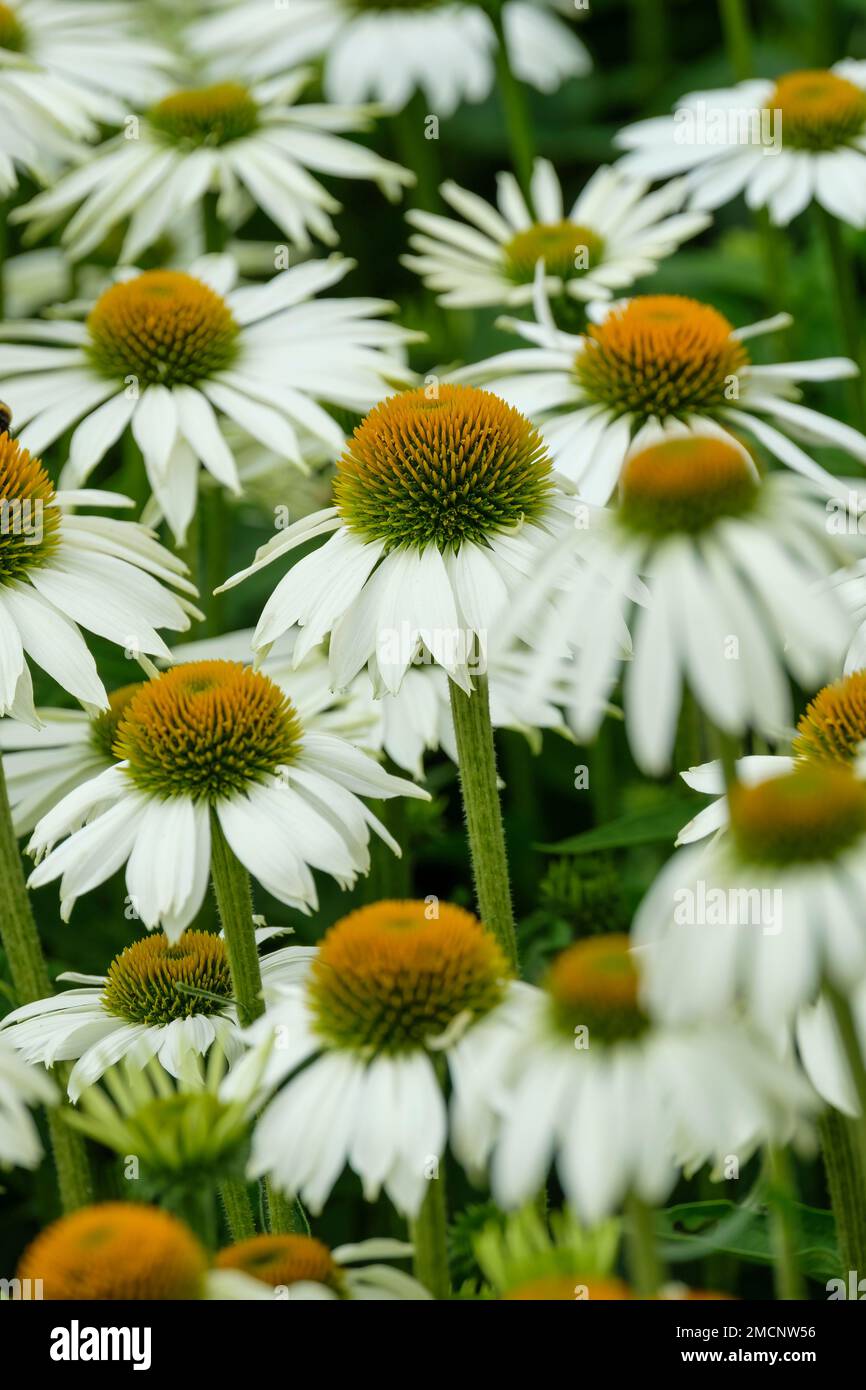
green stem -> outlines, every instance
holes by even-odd
[[[775,1271],[776,1294],[779,1300],[799,1300],[805,1298],[805,1284],[798,1264],[797,1253],[799,1245],[793,1173],[789,1157],[785,1150],[775,1147],[767,1147],[766,1166],[769,1179],[769,1201],[771,1233],[776,1256]]]
[[[267,1223],[270,1234],[310,1234],[310,1229],[306,1214],[300,1202],[287,1197],[276,1189],[270,1179],[265,1179],[265,1192],[267,1208]]]
[[[447,1215],[444,1173],[440,1172],[439,1176],[428,1181],[428,1189],[418,1215],[411,1224],[411,1237],[414,1248],[413,1266],[415,1276],[437,1300],[447,1300],[451,1295],[447,1248]]]
[[[416,207],[429,212],[436,212],[440,206],[438,189],[441,179],[440,163],[438,151],[438,118],[425,110],[424,101],[420,93],[415,93],[403,109],[395,118],[395,132],[401,160],[415,174],[416,183],[409,196]]]
[[[219,915],[224,934],[239,1022],[245,1028],[263,1014],[262,981],[253,920],[251,887],[248,874],[226,842],[216,812],[211,812],[211,871]]]
[[[640,1298],[651,1299],[656,1296],[662,1280],[662,1269],[658,1253],[654,1213],[651,1207],[635,1196],[631,1196],[627,1203],[629,1264],[633,1287]]]
[[[670,65],[671,49],[665,0],[631,0],[631,38],[630,49],[635,66],[642,72],[641,87],[643,100],[648,99],[664,79]]]
[[[719,0],[719,12],[729,61],[737,81],[744,81],[753,74],[753,43],[750,20],[746,0]]]
[[[477,901],[481,919],[496,936],[507,958],[517,974],[518,956],[503,825],[498,790],[492,725],[490,717],[487,675],[474,675],[474,694],[468,695],[453,682],[449,682],[452,715],[458,752],[460,783],[472,861]]]
[[[819,1120],[819,1129],[828,1189],[835,1219],[842,1272],[866,1270],[866,1174],[861,1157],[856,1124],[847,1117],[830,1108]]]
[[[854,1090],[858,1109],[858,1118],[854,1124],[863,1170],[866,1174],[866,1068],[855,1018],[848,998],[831,985],[826,985],[825,990],[832,1012]]]
[[[850,382],[851,404],[859,429],[866,430],[866,399],[863,388],[863,376],[864,358],[857,281],[852,260],[846,245],[840,222],[816,201],[814,208],[834,289],[838,326],[847,352],[860,369],[861,375]]]
[[[227,1224],[233,1241],[237,1242],[257,1235],[252,1205],[250,1201],[247,1184],[239,1178],[225,1180],[220,1186],[220,1195],[223,1205]]]
[[[206,614],[206,636],[216,636],[225,631],[225,609],[226,597],[224,593],[215,594],[214,590],[223,584],[230,570],[229,555],[230,517],[226,494],[221,485],[215,484],[201,489],[200,503],[204,518],[203,553],[201,567],[204,573],[204,586],[202,592],[202,601]]]
[[[0,882],[4,886],[0,901],[0,938],[7,958],[18,1003],[22,1005],[50,995],[52,989],[28,894],[18,845],[13,826],[4,769],[0,760]],[[48,1124],[62,1208],[66,1213],[92,1201],[92,1182],[84,1138],[63,1122],[60,1111],[48,1110]],[[58,1079],[62,1085],[65,1080],[64,1068],[58,1068]]]
[[[535,154],[532,126],[525,87],[516,77],[511,66],[505,33],[502,3],[495,3],[492,12],[492,20],[497,39],[496,61],[500,99],[503,109],[514,171],[525,193],[529,192]]]
[[[218,194],[214,192],[207,192],[202,201],[202,218],[205,249],[207,253],[220,253],[224,251],[228,235],[228,229],[226,225],[217,213]]]

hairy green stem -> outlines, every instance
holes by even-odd
[[[211,812],[211,871],[220,921],[223,929],[239,1021],[242,1027],[247,1027],[264,1012],[261,972],[253,922],[252,898],[249,876],[228,845],[216,814]]]
[[[446,1300],[450,1297],[450,1281],[447,1248],[447,1214],[444,1172],[440,1171],[439,1175],[429,1180],[428,1188],[418,1215],[411,1224],[411,1237],[414,1248],[413,1265],[415,1277],[428,1289],[435,1299]]]
[[[656,1297],[663,1275],[657,1244],[654,1212],[647,1204],[632,1194],[626,1205],[629,1265],[632,1283],[635,1291],[641,1299],[650,1299]]]
[[[819,1130],[828,1190],[835,1219],[842,1273],[866,1271],[866,1170],[863,1163],[856,1123],[834,1109],[830,1109],[819,1119]]]
[[[247,1185],[241,1178],[232,1178],[221,1183],[219,1190],[228,1227],[233,1241],[236,1242],[256,1236],[256,1225],[252,1205],[250,1201]]]
[[[4,885],[0,901],[0,938],[7,958],[18,1003],[23,1005],[52,994],[51,984],[28,894],[17,840],[13,826],[4,770],[0,761],[0,881]],[[60,1111],[48,1110],[49,1132],[62,1208],[69,1212],[92,1201],[93,1191],[87,1150],[83,1137],[64,1122]],[[65,1082],[65,1069],[58,1068],[57,1076],[62,1086]]]
[[[304,1210],[300,1201],[289,1198],[275,1188],[271,1180],[267,1179],[265,1183],[265,1191],[268,1228],[271,1234],[310,1234],[310,1227]]]
[[[799,1240],[798,1222],[796,1218],[794,1178],[789,1155],[784,1149],[772,1146],[766,1152],[766,1169],[769,1180],[770,1227],[776,1258],[774,1272],[777,1298],[781,1300],[799,1300],[805,1298],[805,1283],[797,1259]]]
[[[478,908],[482,921],[496,936],[515,972],[518,966],[517,944],[510,888],[504,832],[497,781],[493,731],[490,717],[487,675],[474,675],[474,693],[468,695],[453,682],[449,682],[452,714],[458,751],[460,783],[470,848]]]

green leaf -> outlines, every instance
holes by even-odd
[[[772,1265],[776,1260],[768,1211],[763,1204],[739,1205],[727,1200],[685,1203],[657,1213],[657,1233],[662,1246],[660,1254],[669,1263],[702,1258],[711,1253],[726,1253],[750,1263]],[[790,1204],[799,1237],[797,1264],[804,1273],[820,1282],[839,1275],[841,1268],[833,1213],[794,1202]]]
[[[678,796],[660,803],[650,810],[642,809],[628,813],[606,824],[584,832],[557,843],[539,845],[538,849],[546,853],[567,854],[585,854],[601,851],[665,842],[673,843],[679,831],[695,814],[694,801]]]

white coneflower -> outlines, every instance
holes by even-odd
[[[748,80],[733,88],[692,93],[679,101],[674,116],[656,117],[624,128],[616,142],[628,151],[619,166],[635,176],[656,179],[687,171],[694,207],[716,209],[744,192],[750,207],[767,207],[774,223],[786,225],[815,199],[831,214],[862,228],[866,223],[866,62],[844,59],[829,70],[794,71],[774,80]]]
[[[227,74],[241,68],[256,79],[277,75],[300,62],[323,58],[325,94],[330,102],[374,100],[391,110],[402,109],[416,91],[420,91],[435,113],[448,117],[462,101],[482,101],[494,87],[497,39],[492,23],[482,7],[459,0],[401,0],[384,4],[366,0],[293,0],[289,6],[274,6],[270,0],[219,0],[211,14],[192,24],[186,35],[191,48]],[[518,77],[545,92],[554,91],[567,77],[585,74],[592,66],[586,49],[562,17],[575,17],[569,0],[507,0],[502,18],[510,65]]]
[[[220,256],[193,261],[188,270],[133,271],[103,292],[84,322],[40,320],[6,324],[0,333],[0,386],[11,406],[25,446],[38,453],[74,426],[63,482],[78,487],[128,427],[142,452],[150,486],[179,543],[195,511],[199,469],[202,464],[220,485],[236,493],[240,487],[235,462],[219,422],[225,417],[296,465],[304,467],[296,432],[299,427],[319,438],[336,458],[346,437],[320,401],[363,412],[393,385],[412,378],[394,352],[413,335],[373,317],[392,306],[372,299],[313,300],[313,296],[341,280],[354,264],[341,257],[301,265],[276,275],[268,284],[233,288],[237,270],[231,258]]]
[[[410,171],[333,132],[366,130],[369,115],[364,109],[297,103],[310,74],[302,71],[248,87],[234,81],[169,93],[138,118],[135,140],[124,129],[88,157],[88,162],[14,212],[15,222],[36,222],[41,232],[61,222],[77,209],[64,228],[61,240],[71,258],[79,260],[91,253],[117,225],[131,219],[119,258],[124,264],[134,261],[189,209],[200,205],[209,192],[218,192],[217,217],[235,228],[257,207],[264,210],[288,240],[305,251],[311,246],[311,235],[332,246],[339,240],[330,217],[340,206],[309,171],[375,180],[392,199],[415,178]]]
[[[464,223],[413,208],[406,218],[419,231],[409,239],[414,254],[402,257],[403,263],[420,275],[445,306],[460,307],[487,305],[518,306],[531,303],[537,262],[544,262],[544,286],[561,321],[576,306],[605,299],[656,269],[657,263],[710,224],[705,215],[681,212],[687,189],[683,180],[650,194],[647,184],[603,167],[598,169],[566,212],[559,178],[548,160],[537,159],[534,166],[528,202],[511,173],[499,173],[497,208],[450,180],[441,186],[442,197],[465,219]]]
[[[366,664],[376,688],[395,693],[422,647],[463,688],[469,690],[477,640],[483,652],[510,594],[535,569],[556,534],[569,524],[564,497],[556,486],[540,436],[520,415],[492,394],[472,388],[441,385],[432,393],[425,387],[392,396],[371,412],[346,445],[335,483],[336,504],[296,523],[261,547],[252,565],[222,586],[230,588],[318,535],[335,532],[326,544],[294,565],[278,584],[263,610],[253,639],[256,650],[264,651],[296,622],[302,630],[294,649],[296,661],[330,634],[330,665],[335,685],[346,686]]]
[[[669,768],[685,686],[716,725],[733,736],[752,728],[777,741],[793,720],[787,671],[808,689],[838,670],[854,624],[830,578],[837,566],[864,542],[857,535],[838,537],[830,534],[818,484],[781,471],[761,478],[750,454],[727,433],[704,425],[695,433],[673,422],[664,430],[650,425],[636,438],[622,467],[616,508],[591,512],[586,528],[575,532],[575,547],[584,560],[574,576],[568,617],[560,610],[547,625],[554,648],[562,642],[563,627],[576,645],[569,717],[577,736],[586,739],[596,732],[614,683],[623,670],[625,722],[632,752],[642,768],[655,775]],[[616,624],[623,609],[633,635],[633,659],[621,667],[621,635]],[[636,595],[637,578],[646,578],[646,592]],[[539,680],[544,670],[539,662],[531,677]],[[545,648],[544,632],[538,631],[536,645]]]
[[[387,1259],[405,1259],[414,1253],[411,1244],[387,1238],[373,1238],[331,1249],[320,1240],[304,1234],[261,1234],[238,1242],[219,1251],[214,1262],[216,1271],[236,1271],[266,1286],[273,1296],[287,1297],[292,1301],[323,1301],[343,1299],[373,1301],[429,1300],[431,1296],[424,1286],[403,1271],[380,1261]]]
[[[40,461],[4,432],[0,441],[0,712],[37,726],[28,658],[49,673],[63,689],[84,704],[103,709],[109,701],[78,624],[135,654],[168,656],[168,649],[156,629],[184,631],[190,626],[191,602],[171,592],[196,593],[185,577],[185,566],[157,542],[152,532],[135,523],[77,513],[77,506],[123,506],[127,500],[107,492],[57,492]]]
[[[680,1166],[693,1171],[707,1162],[719,1165],[733,1152],[743,1161],[765,1140],[788,1141],[799,1117],[809,1108],[811,1093],[801,1076],[774,1057],[763,1041],[732,1020],[677,1029],[652,1022],[639,1003],[639,975],[627,936],[609,935],[578,942],[555,959],[544,989],[532,999],[532,1016],[523,1032],[511,1038],[512,1056],[501,1130],[492,1161],[492,1189],[499,1204],[518,1207],[541,1189],[553,1161],[572,1210],[583,1220],[593,1223],[616,1211],[630,1194],[652,1205],[663,1201],[674,1185]]]
[[[493,1139],[499,1086],[497,1066],[504,1042],[518,1024],[533,988],[509,980],[507,963],[494,938],[470,913],[450,904],[397,901],[381,902],[352,913],[328,930],[304,983],[273,991],[267,1012],[250,1030],[250,1065],[259,1066],[258,1046],[277,1036],[280,1043],[269,1052],[262,1085],[274,1093],[254,1131],[251,1173],[268,1173],[279,1188],[301,1197],[314,1213],[320,1211],[347,1163],[359,1176],[369,1201],[384,1189],[400,1212],[416,1218],[429,1188],[436,1187],[439,1164],[449,1135],[452,1150],[472,1174],[482,1171]],[[443,1095],[438,1060],[449,1068],[452,1086],[450,1112]],[[244,1059],[225,1082],[226,1094],[244,1083]]]
[[[862,745],[866,742],[866,671],[857,670],[824,687],[810,703],[798,722],[790,754],[751,755],[736,760],[737,780],[750,784],[789,772],[800,762],[836,763],[851,766],[859,776],[864,772],[860,754]],[[724,772],[721,763],[714,761],[689,769],[681,775],[686,784],[695,791],[718,798],[694,817],[680,832],[677,843],[684,844],[699,840],[728,823],[728,815]]]
[[[14,721],[0,722],[0,747],[16,835],[26,834],[67,793],[111,767],[116,760],[112,751],[120,722],[128,704],[143,682],[135,682],[108,693],[109,708],[95,711],[37,707],[38,728],[32,729]],[[307,729],[344,738],[370,752],[383,748],[381,702],[373,700],[368,681],[359,679],[346,692],[332,692],[327,657],[320,649],[310,653],[296,669],[292,663],[292,633],[278,643],[260,669],[286,691]],[[181,644],[171,648],[171,663],[218,659],[251,663],[251,628]],[[514,676],[514,709],[538,720],[539,727],[554,712],[536,703],[524,709],[522,689]],[[400,763],[414,774],[415,762],[410,766]]]
[[[36,707],[36,727],[31,727],[11,720],[0,722],[0,748],[3,754],[3,765],[15,833],[20,836],[32,831],[39,819],[72,790],[109,768],[115,760],[111,751],[119,720],[128,701],[139,687],[140,681],[108,693],[108,709],[88,710]]]
[[[118,0],[71,3],[67,0],[14,0],[0,5],[0,112],[3,116],[0,140],[0,187],[14,187],[16,162],[44,176],[58,160],[81,154],[75,143],[96,137],[99,124],[121,122],[131,99],[149,101],[158,99],[170,84],[169,74],[176,61],[164,47],[147,38],[137,20],[140,7]]]
[[[41,1159],[43,1151],[37,1128],[30,1114],[30,1107],[55,1103],[57,1091],[53,1081],[41,1068],[28,1066],[6,1042],[0,1041],[0,1166],[18,1166],[35,1169]]]
[[[850,769],[833,763],[801,762],[790,772],[754,784],[734,783],[729,790],[730,827],[714,840],[677,850],[643,899],[635,921],[636,942],[645,946],[646,1000],[653,1014],[675,1022],[718,1016],[737,1004],[767,1030],[791,1021],[800,1009],[816,1001],[825,984],[846,997],[866,978],[866,938],[860,906],[866,885],[866,786]]]
[[[74,1062],[68,1078],[68,1093],[73,1102],[123,1057],[141,1065],[153,1056],[171,1076],[182,1077],[189,1056],[202,1056],[216,1045],[230,1064],[244,1051],[233,997],[228,955],[222,936],[189,929],[173,942],[159,932],[134,942],[115,957],[104,976],[63,973],[57,979],[79,987],[23,1005],[0,1020],[0,1038],[13,1046],[25,1062],[52,1067],[61,1062]],[[267,988],[299,979],[305,973],[310,950],[289,945],[261,957],[262,981]],[[257,928],[256,942],[260,947],[281,929]]]
[[[761,365],[752,363],[746,344],[750,338],[790,325],[788,314],[737,329],[714,307],[680,295],[647,295],[596,307],[593,324],[584,335],[570,335],[556,328],[539,278],[535,304],[538,323],[507,320],[508,327],[534,346],[506,352],[460,371],[458,378],[486,384],[540,426],[558,471],[575,481],[586,500],[603,505],[614,491],[630,440],[649,422],[677,421],[695,429],[703,422],[715,423],[733,438],[744,432],[784,466],[820,482],[828,494],[847,495],[846,486],[819,466],[795,440],[835,446],[866,463],[866,438],[855,429],[800,403],[799,382],[834,380],[858,375],[856,363],[843,357]]]
[[[214,853],[223,859],[226,845],[259,883],[280,900],[304,912],[318,905],[312,867],[329,873],[346,889],[368,870],[370,827],[399,852],[398,847],[359,797],[428,796],[414,784],[388,775],[373,760],[336,736],[308,731],[290,700],[268,677],[229,661],[204,661],[176,666],[145,684],[130,698],[117,728],[113,750],[119,760],[105,772],[71,792],[37,824],[29,847],[41,859],[30,880],[33,887],[61,878],[61,914],[68,919],[76,898],[104,881],[125,863],[127,888],[141,920],[151,929],[160,925],[174,942],[201,908]]]

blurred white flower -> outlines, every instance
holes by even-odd
[[[366,130],[370,113],[363,108],[297,103],[310,74],[299,72],[248,88],[235,82],[172,92],[138,118],[133,139],[127,128],[87,155],[80,167],[15,211],[12,221],[36,223],[40,233],[64,221],[76,207],[60,238],[71,259],[80,260],[94,250],[116,226],[130,219],[119,262],[133,263],[190,208],[199,208],[208,193],[217,192],[216,216],[235,229],[257,207],[267,213],[288,241],[309,250],[311,234],[329,246],[339,240],[330,217],[340,206],[309,171],[376,181],[391,200],[415,180],[412,172],[333,132]]]
[[[750,208],[767,207],[774,223],[786,225],[814,200],[831,214],[858,227],[866,226],[866,61],[844,59],[829,70],[795,71],[775,80],[748,80],[733,88],[695,92],[678,101],[674,115],[650,118],[623,129],[616,142],[628,151],[618,166],[634,176],[656,179],[687,172],[693,207],[715,210],[743,192]]]
[[[743,1163],[763,1142],[787,1142],[814,1101],[809,1087],[793,1067],[776,1059],[764,1041],[735,1020],[675,1028],[651,1021],[640,1006],[638,969],[627,936],[609,935],[578,942],[554,960],[544,992],[535,992],[524,1030],[512,1035],[501,1128],[492,1161],[491,1178],[494,1197],[505,1207],[521,1206],[543,1188],[552,1162],[573,1212],[590,1224],[618,1211],[630,1193],[653,1205],[664,1203],[682,1167],[690,1173],[708,1162],[720,1168],[732,1153]]]
[[[413,208],[406,218],[417,231],[409,240],[414,254],[402,256],[403,263],[419,274],[443,305],[462,308],[480,305],[518,306],[532,302],[537,261],[544,261],[544,287],[560,312],[571,300],[581,304],[605,299],[656,269],[658,262],[709,225],[710,218],[700,213],[681,213],[687,187],[682,180],[648,194],[648,183],[624,177],[615,169],[599,167],[566,213],[557,172],[547,160],[537,159],[534,166],[529,201],[525,199],[513,174],[499,173],[497,207],[450,180],[441,186],[442,196],[465,221],[461,222]]]
[[[46,180],[62,161],[82,157],[79,141],[97,138],[99,124],[119,123],[126,115],[130,101],[154,101],[167,90],[176,60],[168,50],[148,38],[140,21],[141,6],[119,0],[13,0],[0,6],[0,189],[7,191],[16,184],[15,165],[19,164]]]
[[[468,912],[446,903],[404,902],[377,902],[342,919],[326,933],[304,984],[271,990],[267,1012],[246,1033],[252,1048],[223,1083],[226,1096],[246,1084],[246,1070],[261,1066],[261,1050],[277,1039],[268,1053],[262,1085],[271,1098],[254,1130],[250,1174],[268,1174],[278,1188],[299,1197],[317,1214],[347,1163],[361,1178],[367,1200],[374,1200],[383,1188],[401,1214],[416,1217],[430,1181],[439,1180],[438,1165],[446,1144],[472,1175],[482,1173],[494,1135],[500,1088],[499,1061],[506,1042],[519,1024],[535,991],[531,986],[508,980],[506,963],[493,936]],[[451,1079],[450,1112],[437,1073],[437,1059],[447,1063]]]
[[[866,775],[862,752],[866,739],[866,671],[856,670],[825,686],[809,704],[792,732],[791,755],[751,755],[736,759],[736,779],[750,785],[791,771],[800,761],[836,764],[851,767],[858,776]],[[694,817],[680,832],[677,839],[678,846],[698,840],[729,824],[724,771],[720,761],[712,761],[681,773],[684,782],[695,791],[718,798]]]
[[[635,438],[622,469],[617,506],[606,511],[576,503],[576,520],[586,513],[584,526],[576,528],[572,547],[583,563],[573,573],[569,595],[536,631],[534,644],[541,653],[549,645],[551,666],[564,636],[576,646],[570,669],[574,689],[566,708],[570,723],[581,742],[595,735],[613,688],[622,673],[626,732],[640,768],[655,776],[669,768],[685,686],[717,727],[734,736],[752,729],[775,741],[787,734],[793,719],[788,671],[806,688],[813,688],[838,670],[854,627],[852,617],[830,580],[838,565],[865,543],[860,535],[838,536],[827,528],[827,513],[816,484],[780,471],[761,478],[749,453],[726,432],[705,423],[694,431],[670,421],[665,429],[649,424]],[[622,665],[622,640],[618,625],[623,615],[633,637],[633,658]],[[537,682],[545,678],[546,663],[537,660],[528,676]],[[533,586],[543,598],[545,583]],[[532,585],[523,603],[532,604]]]
[[[803,1066],[813,1086],[826,1103],[848,1116],[861,1118],[861,1111],[845,1048],[832,1005],[825,996],[803,1009],[797,1018],[795,1031],[798,1052]],[[866,984],[861,984],[851,995],[849,1002],[855,1032],[862,1054],[866,1057]]]
[[[491,20],[480,6],[455,0],[419,0],[382,6],[365,0],[291,0],[286,5],[260,0],[214,0],[211,13],[191,24],[186,41],[221,74],[241,70],[255,80],[271,77],[307,60],[324,59],[324,90],[329,101],[361,102],[371,98],[390,110],[401,110],[416,91],[420,91],[434,114],[449,117],[463,101],[482,101],[494,87],[497,40]],[[510,63],[517,77],[544,92],[552,92],[568,77],[584,75],[592,67],[588,52],[564,17],[575,18],[569,0],[508,0],[503,9],[503,24]]]
[[[767,1033],[792,1021],[800,1009],[815,1002],[826,982],[850,996],[866,977],[866,935],[861,907],[866,884],[866,786],[849,768],[829,763],[799,762],[791,772],[753,783],[737,782],[730,788],[730,829],[712,840],[677,850],[648,890],[635,918],[635,942],[647,948],[643,956],[646,1002],[653,1015],[674,1023],[717,1017],[738,1005]]]
[[[33,1169],[39,1164],[43,1151],[36,1126],[29,1112],[29,1108],[38,1105],[51,1105],[57,1101],[57,1091],[53,1081],[46,1075],[42,1068],[28,1066],[6,1042],[0,1041],[0,1166],[20,1166]]]

